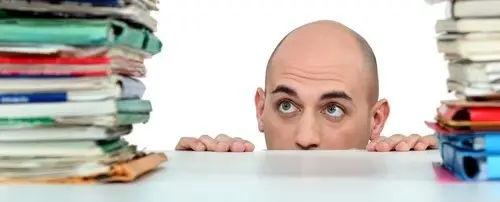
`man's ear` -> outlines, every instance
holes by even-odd
[[[255,100],[256,114],[258,126],[258,128],[260,132],[264,132],[264,128],[263,124],[262,117],[264,111],[265,97],[265,93],[263,89],[262,88],[258,88],[255,95]]]
[[[372,111],[372,116],[371,133],[370,140],[374,140],[378,139],[381,135],[382,131],[390,113],[390,107],[388,101],[385,99],[381,99],[373,106]]]

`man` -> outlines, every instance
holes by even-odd
[[[388,100],[378,98],[379,90],[376,58],[370,46],[360,35],[343,25],[337,22],[323,20],[310,23],[302,26],[289,33],[278,45],[269,60],[266,72],[265,90],[258,88],[255,97],[256,112],[259,130],[264,133],[267,149],[271,150],[350,149],[366,149],[370,151],[400,151],[436,149],[436,140],[434,136],[411,135],[407,137],[402,135],[395,135],[388,138],[381,137],[381,133],[390,111]],[[222,134],[215,138],[205,135],[198,138],[185,137],[180,140],[176,148],[178,150],[232,152],[254,151],[254,145],[248,141],[238,138],[233,138]]]

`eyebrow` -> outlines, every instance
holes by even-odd
[[[322,94],[319,100],[338,99],[343,99],[347,100],[352,101],[352,98],[346,93],[344,91],[332,90],[332,91]],[[278,85],[271,93],[271,94],[282,93],[288,94],[289,96],[298,97],[298,96],[297,92],[293,89],[287,86],[283,85]]]
[[[271,93],[271,94],[284,93],[294,97],[298,97],[298,96],[297,92],[293,89],[284,85],[278,85]]]

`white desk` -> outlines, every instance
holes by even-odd
[[[93,186],[55,185],[0,185],[0,196],[2,202],[128,202],[227,202],[332,202],[336,201],[347,202],[371,202],[375,201],[386,202],[500,202],[500,183],[454,184],[440,184],[436,182],[431,165],[431,161],[439,161],[438,152],[380,153],[372,153],[361,151],[295,152],[289,150],[279,152],[222,153],[168,152],[170,159],[162,169],[142,179],[137,183]]]

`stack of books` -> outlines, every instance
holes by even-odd
[[[164,153],[146,153],[126,141],[123,137],[131,133],[134,124],[146,123],[149,119],[152,108],[150,101],[142,99],[146,86],[138,79],[146,75],[144,61],[161,51],[162,44],[154,34],[157,22],[150,16],[150,12],[157,9],[157,2],[149,0],[34,0],[24,1],[10,0],[0,2],[0,182],[81,183],[130,182],[154,169],[168,159]]]
[[[449,76],[447,83],[449,91],[455,94],[458,99],[442,101],[442,105],[438,108],[436,121],[427,123],[427,125],[434,129],[439,139],[441,155],[444,167],[462,180],[480,181],[485,180],[500,180],[500,0],[457,0],[447,2],[450,12],[447,19],[437,21],[435,29],[438,34],[437,41],[438,51],[443,54],[448,63]]]

